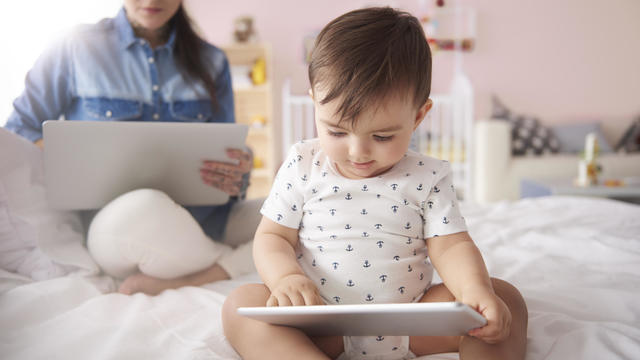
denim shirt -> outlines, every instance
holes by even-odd
[[[63,118],[67,120],[208,122],[234,122],[234,106],[229,65],[225,54],[218,48],[202,41],[203,56],[216,85],[217,110],[212,109],[208,94],[202,83],[186,80],[178,69],[173,56],[176,31],[172,31],[166,44],[153,49],[146,40],[136,37],[123,9],[113,18],[105,19],[96,24],[79,26],[67,37],[47,50],[37,61],[26,77],[25,90],[13,103],[14,109],[4,127],[34,142],[42,137],[42,123],[46,120]],[[217,237],[222,234],[231,203],[214,207],[190,207],[190,211],[209,235]]]

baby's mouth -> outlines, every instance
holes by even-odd
[[[357,162],[351,161],[351,164],[354,168],[359,169],[366,169],[372,166],[374,162],[372,159],[371,161],[365,162]]]

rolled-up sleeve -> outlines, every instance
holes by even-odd
[[[72,101],[72,89],[73,85],[72,70],[72,65],[68,49],[68,41],[64,40],[55,44],[41,55],[26,76],[24,92],[13,102],[13,110],[5,126],[9,130],[32,141],[36,141],[42,138],[42,124],[45,120],[58,119],[65,111]]]
[[[234,103],[234,99],[229,62],[222,52],[222,58],[220,61],[221,68],[219,76],[215,79],[216,87],[216,99],[218,103],[218,117],[223,120],[220,122],[235,122]]]

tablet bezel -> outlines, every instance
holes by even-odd
[[[238,314],[257,320],[276,325],[292,326],[301,329],[307,334],[321,336],[330,335],[367,336],[391,335],[432,336],[446,336],[465,335],[469,330],[486,325],[486,320],[477,312],[467,305],[457,302],[436,302],[432,303],[378,304],[325,305],[317,306],[255,307],[244,307],[238,308]]]

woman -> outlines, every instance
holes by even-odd
[[[234,122],[234,109],[229,64],[223,52],[199,38],[191,27],[180,0],[124,0],[124,7],[115,18],[105,19],[94,25],[82,26],[42,55],[27,75],[24,93],[14,101],[14,109],[5,127],[42,147],[42,121],[63,117],[67,120],[221,122]],[[259,201],[236,201],[244,197],[252,161],[250,154],[239,149],[229,149],[229,156],[239,160],[238,166],[205,160],[200,171],[203,182],[227,192],[232,197],[228,204],[214,207],[192,207],[187,209],[209,237],[236,246],[250,240],[259,220]],[[140,274],[128,276],[118,290],[128,294],[139,292],[156,294],[165,289],[189,285],[199,285],[253,271],[250,245],[243,244],[213,266],[193,274],[169,280],[163,280]]]

